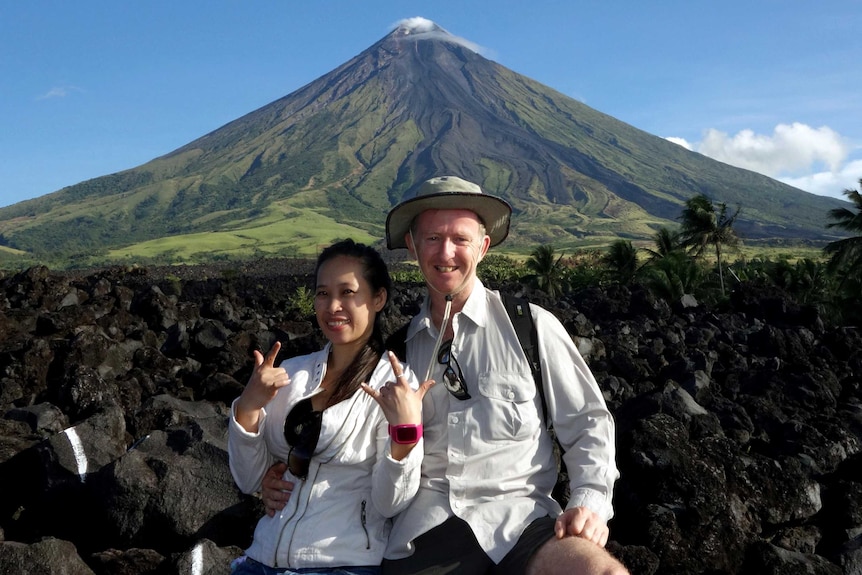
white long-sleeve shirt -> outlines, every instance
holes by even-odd
[[[405,459],[398,461],[391,457],[387,420],[376,402],[360,389],[350,398],[324,410],[320,437],[305,481],[300,480],[287,471],[283,478],[296,483],[285,509],[271,517],[265,515],[259,521],[247,555],[268,566],[293,568],[380,565],[391,527],[391,517],[406,507],[418,489],[423,448],[421,440]],[[319,352],[286,360],[282,364],[291,380],[264,409],[258,433],[249,433],[237,423],[232,405],[228,444],[230,469],[237,485],[246,494],[260,490],[263,476],[275,461],[287,461],[290,448],[283,434],[285,417],[296,403],[314,394],[324,377],[329,349],[328,345]],[[376,389],[395,378],[385,354],[373,372],[369,385]],[[414,390],[418,385],[415,376],[405,364],[405,372]]]
[[[462,401],[451,395],[443,384],[433,386],[423,400],[425,455],[419,492],[407,509],[397,516],[385,557],[396,560],[412,554],[411,541],[454,514],[469,523],[482,549],[497,563],[513,548],[524,528],[535,518],[558,515],[562,510],[551,494],[558,475],[551,436],[542,420],[541,402],[530,367],[498,293],[485,289],[478,279],[463,309],[451,318],[454,334],[451,353],[461,368],[471,398]],[[559,320],[541,307],[530,305],[537,332],[548,413],[563,450],[571,485],[571,496],[567,507],[586,506],[607,520],[612,516],[612,490],[619,475],[615,462],[615,432],[613,420],[593,375]],[[412,321],[407,334],[407,361],[424,376],[438,332],[431,322],[427,297],[419,314]],[[436,359],[431,377],[441,383],[444,368]]]

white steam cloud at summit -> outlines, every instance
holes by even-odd
[[[852,147],[840,134],[828,127],[814,128],[802,123],[795,122],[791,124],[778,124],[771,135],[757,134],[747,128],[732,136],[715,129],[708,129],[700,142],[691,143],[682,138],[670,137],[665,139],[711,158],[735,166],[757,172],[811,193],[845,199],[841,191],[847,189],[855,189],[862,174],[862,160],[848,161]]]
[[[475,43],[460,37],[451,34],[431,20],[421,17],[413,17],[400,20],[390,27],[390,31],[400,28],[403,28],[408,31],[406,38],[411,38],[416,40],[433,39],[447,41],[461,46],[486,57],[489,57],[488,50]]]

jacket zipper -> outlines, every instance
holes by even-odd
[[[293,544],[293,537],[296,530],[295,524],[288,539],[288,548],[286,554],[288,561],[288,565],[279,565],[278,558],[278,551],[281,541],[284,539],[287,528],[296,515],[299,509],[300,501],[294,508],[290,516],[284,520],[284,522],[280,529],[277,542],[273,551],[273,558],[272,565],[276,568],[289,566],[291,553],[291,548]],[[291,494],[291,497],[298,497],[303,495],[302,490],[306,481],[301,481],[299,489],[294,490]],[[299,516],[301,520],[302,515]],[[307,508],[307,500],[306,505]]]
[[[366,500],[361,501],[361,521],[362,527],[365,533],[366,537],[367,544],[366,549],[370,549],[370,537],[368,531],[366,520]]]

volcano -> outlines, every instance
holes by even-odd
[[[619,238],[648,242],[661,226],[674,228],[686,200],[699,193],[740,212],[735,228],[745,242],[821,243],[835,239],[826,229],[829,210],[846,204],[840,200],[813,195],[753,172],[723,164],[615,119],[482,56],[466,41],[427,20],[415,19],[404,22],[354,58],[299,89],[139,167],[90,180],[0,210],[0,246],[38,257],[83,254],[118,254],[146,243],[154,257],[168,257],[180,245],[202,244],[201,251],[211,256],[251,248],[259,254],[313,253],[318,245],[347,235],[371,243],[382,239],[385,213],[429,177],[450,174],[470,180],[513,204],[515,219],[505,247],[518,250],[548,242],[565,249],[610,243]],[[282,226],[288,219],[296,224],[287,233]]]

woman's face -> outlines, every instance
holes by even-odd
[[[314,304],[317,322],[325,337],[334,345],[341,345],[358,343],[363,345],[370,337],[373,330],[376,315],[386,303],[386,292],[383,288],[374,294],[371,286],[364,277],[362,263],[358,259],[347,256],[335,256],[322,264],[318,270]]]

